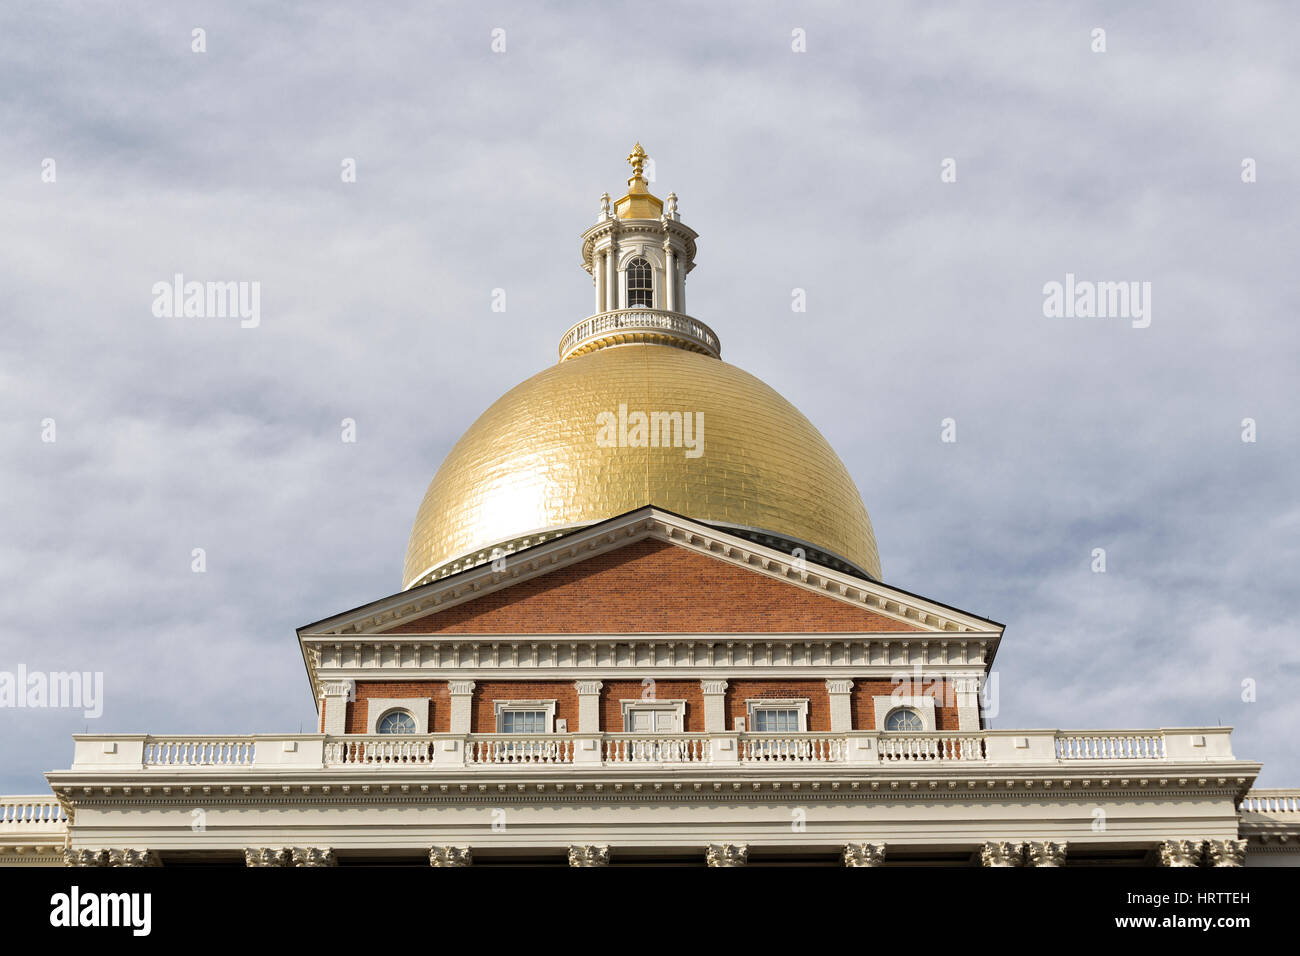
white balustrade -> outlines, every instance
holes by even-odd
[[[504,734],[500,735],[473,735],[466,744],[466,763],[474,765],[489,764],[569,764],[573,762],[574,744],[572,737],[560,736],[540,736]]]
[[[720,354],[719,340],[711,328],[699,320],[681,313],[645,308],[632,308],[601,313],[583,320],[568,330],[561,340],[559,351],[562,359],[591,341],[611,335],[641,331],[662,332],[683,338],[714,355]]]
[[[984,736],[975,734],[899,734],[890,732],[880,734],[878,746],[881,762],[915,762],[981,760],[985,758]]]
[[[58,832],[66,827],[67,817],[57,800],[52,795],[41,795],[23,796],[0,796],[0,832]]]
[[[1240,807],[1240,811],[1270,814],[1289,813],[1300,814],[1300,789],[1261,789],[1248,791],[1243,799]]]
[[[384,735],[360,735],[330,738],[325,745],[325,766],[353,766],[368,765],[411,766],[428,765],[434,762],[434,742],[427,736]]]
[[[842,736],[831,736],[808,734],[766,735],[750,735],[741,736],[740,758],[742,762],[785,763],[843,762],[847,759],[847,740]]]
[[[1165,759],[1164,739],[1161,733],[1141,732],[1111,732],[1073,733],[1063,732],[1056,734],[1055,745],[1056,757],[1061,760],[1111,760],[1134,759]]]
[[[709,739],[706,735],[692,735],[682,734],[653,736],[637,735],[605,735],[603,755],[605,764],[648,763],[707,763],[710,754]]]
[[[151,737],[146,739],[144,746],[144,766],[251,766],[254,760],[255,742],[253,737],[236,738],[232,737],[191,736],[187,737]]]

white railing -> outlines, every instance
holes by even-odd
[[[747,734],[740,737],[740,761],[750,763],[797,763],[844,762],[849,754],[846,738],[840,735],[834,736],[807,734],[760,735]]]
[[[433,741],[427,737],[411,737],[396,735],[365,735],[330,738],[325,744],[325,762],[327,766],[380,765],[415,766],[433,764],[435,755]]]
[[[607,764],[651,763],[704,763],[710,761],[710,741],[706,735],[661,735],[655,736],[606,734],[603,739],[603,762]]]
[[[1240,806],[1240,811],[1270,814],[1300,814],[1300,789],[1259,789],[1246,792]]]
[[[1091,733],[1057,733],[1055,739],[1055,756],[1061,760],[1162,759],[1166,756],[1164,737],[1159,733],[1144,732],[1095,732]]]
[[[28,833],[61,831],[66,827],[67,817],[57,800],[51,795],[0,796],[0,832],[17,832]]]
[[[684,340],[716,357],[720,355],[720,341],[711,328],[702,322],[686,314],[646,308],[632,308],[601,313],[584,319],[568,330],[561,339],[559,353],[562,360],[587,345],[602,339],[639,332],[661,333]]]
[[[574,740],[567,736],[537,736],[508,734],[510,735],[475,735],[468,740],[465,747],[465,763],[470,764],[572,764],[574,756]]]
[[[255,740],[251,737],[201,736],[181,737],[149,737],[144,744],[144,766],[252,766],[255,755]]]
[[[260,769],[363,767],[466,769],[504,765],[577,765],[583,767],[680,764],[719,767],[761,764],[843,764],[860,767],[898,765],[916,762],[986,762],[991,765],[1054,764],[1153,761],[1180,763],[1233,760],[1229,728],[1175,728],[1144,731],[1059,731],[1055,730],[904,733],[860,731],[772,734],[733,732],[637,734],[632,733],[355,735],[300,734],[240,736],[75,735],[74,769],[91,773],[255,770]],[[1255,791],[1291,813],[1300,791]]]
[[[885,763],[898,762],[921,762],[959,760],[983,760],[985,756],[985,742],[982,734],[928,734],[920,735],[887,733],[880,736],[879,743],[880,760]]]

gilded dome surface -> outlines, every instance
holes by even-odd
[[[491,558],[492,549],[515,550],[564,530],[596,523],[649,504],[703,523],[781,539],[784,547],[809,545],[878,579],[880,567],[873,531],[863,502],[846,468],[820,433],[797,409],[759,379],[715,357],[665,345],[631,343],[571,357],[523,382],[496,401],[457,442],[433,479],[416,516],[405,562],[404,588]],[[622,405],[627,413],[680,412],[703,425],[696,458],[684,440],[678,447],[628,447],[637,441],[612,442],[602,426],[618,416]]]

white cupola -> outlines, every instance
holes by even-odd
[[[608,193],[602,194],[597,222],[582,234],[582,266],[591,275],[594,289],[594,314],[568,331],[560,343],[560,360],[604,346],[648,342],[672,345],[720,357],[720,345],[715,334],[702,323],[687,316],[685,309],[685,276],[694,268],[697,234],[679,220],[676,193],[669,193],[666,203],[650,193],[643,173],[647,156],[639,141],[627,160],[633,168],[626,195],[612,202]]]

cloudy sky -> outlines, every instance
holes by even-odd
[[[7,3],[0,12],[0,580],[0,669],[103,671],[106,703],[96,721],[69,710],[0,709],[0,793],[40,792],[43,771],[69,766],[72,732],[257,732],[311,730],[316,717],[293,628],[398,589],[409,528],[428,481],[456,438],[500,393],[554,361],[559,334],[591,311],[591,282],[578,266],[578,236],[628,174],[623,159],[638,138],[655,159],[655,192],[679,194],[683,219],[701,234],[689,309],[721,334],[725,358],[772,384],[819,426],[854,475],[875,525],[887,582],[1005,622],[997,727],[1117,728],[1233,724],[1236,755],[1265,762],[1261,785],[1300,786],[1296,577],[1300,562],[1296,283],[1300,28],[1288,4],[960,4],[390,4],[69,4]],[[261,283],[260,324],[154,316],[152,285],[174,276]],[[1044,318],[1043,285],[1066,277],[1152,283],[1149,328],[1121,318]],[[491,311],[492,289],[507,289],[507,312]],[[357,442],[340,441],[342,419],[357,421]],[[940,441],[943,418],[957,421],[957,442]],[[205,549],[207,572],[191,572],[192,549]],[[794,288],[806,289],[807,312],[791,312]],[[1255,419],[1257,441],[1242,442],[1242,419]],[[1106,549],[1106,573],[1092,571],[1094,548]],[[342,182],[344,159],[356,160],[357,182]],[[956,183],[940,180],[945,159],[956,160]],[[206,52],[192,52],[194,28],[206,30]]]

